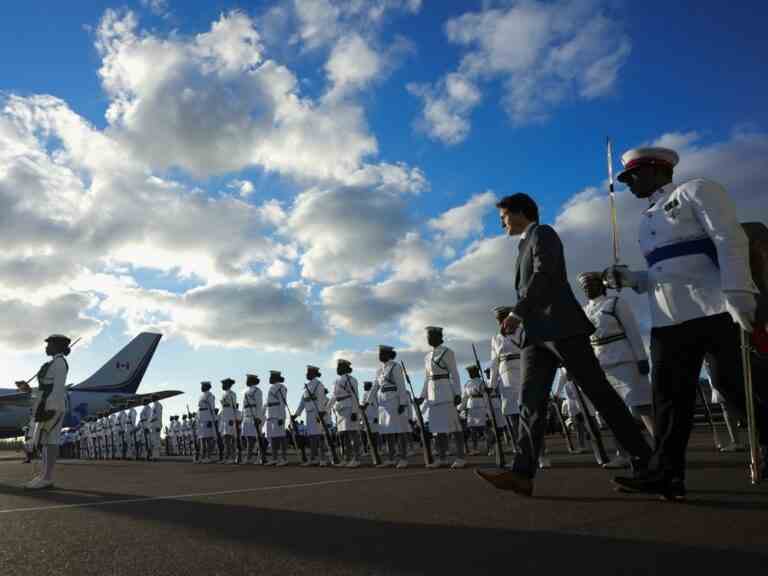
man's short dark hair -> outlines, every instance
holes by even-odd
[[[535,222],[539,222],[539,216],[538,207],[535,201],[529,195],[522,193],[518,193],[502,198],[496,205],[497,208],[506,210],[512,213],[521,213],[529,220]]]

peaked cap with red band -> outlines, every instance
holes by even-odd
[[[626,182],[628,174],[637,167],[644,165],[658,165],[673,168],[679,161],[679,156],[675,151],[667,148],[657,147],[644,147],[628,150],[622,155],[621,160],[624,169],[617,177],[618,182]]]

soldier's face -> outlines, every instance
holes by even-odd
[[[428,332],[427,337],[428,344],[433,347],[439,346],[443,341],[442,335],[436,332]]]
[[[658,188],[656,180],[656,171],[652,165],[641,165],[628,173],[623,179],[626,184],[634,196],[638,198],[647,198],[653,194]]]

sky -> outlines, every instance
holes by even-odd
[[[517,241],[502,234],[494,203],[504,195],[525,191],[539,202],[543,222],[555,225],[565,244],[569,276],[606,267],[610,259],[605,138],[612,136],[616,171],[621,151],[650,143],[675,148],[682,158],[675,179],[705,176],[722,183],[733,196],[742,219],[767,221],[768,81],[762,72],[768,45],[762,24],[768,16],[766,2],[678,2],[606,0],[287,0],[280,2],[145,0],[119,2],[9,2],[0,19],[0,362],[8,385],[35,372],[44,359],[42,339],[54,332],[83,338],[69,357],[71,383],[82,381],[141,330],[164,334],[139,391],[171,388],[187,392],[166,402],[165,418],[195,405],[201,381],[234,377],[242,394],[246,372],[260,375],[265,389],[269,369],[286,375],[290,404],[297,405],[307,363],[321,367],[327,388],[335,379],[335,358],[349,358],[360,381],[373,377],[378,343],[397,346],[419,389],[422,382],[426,325],[441,325],[461,364],[469,363],[473,342],[487,360],[489,337],[496,331],[492,307],[514,303],[513,275]],[[619,185],[617,199],[622,262],[641,268],[636,228],[643,205]],[[646,298],[628,295],[646,331],[648,314]]]

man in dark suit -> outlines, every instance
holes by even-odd
[[[525,496],[532,495],[534,478],[544,433],[549,394],[556,370],[562,365],[591,401],[613,431],[617,440],[631,455],[636,466],[643,466],[650,456],[651,450],[625,404],[609,383],[594,354],[589,338],[595,329],[576,299],[568,282],[563,247],[558,235],[552,227],[539,224],[538,208],[534,200],[525,194],[515,194],[504,198],[498,204],[502,225],[510,236],[521,235],[515,278],[518,302],[502,325],[503,333],[513,333],[522,322],[523,334],[521,359],[522,377],[521,414],[518,444],[519,449],[510,470],[477,470],[477,474],[498,488],[510,490]]]

